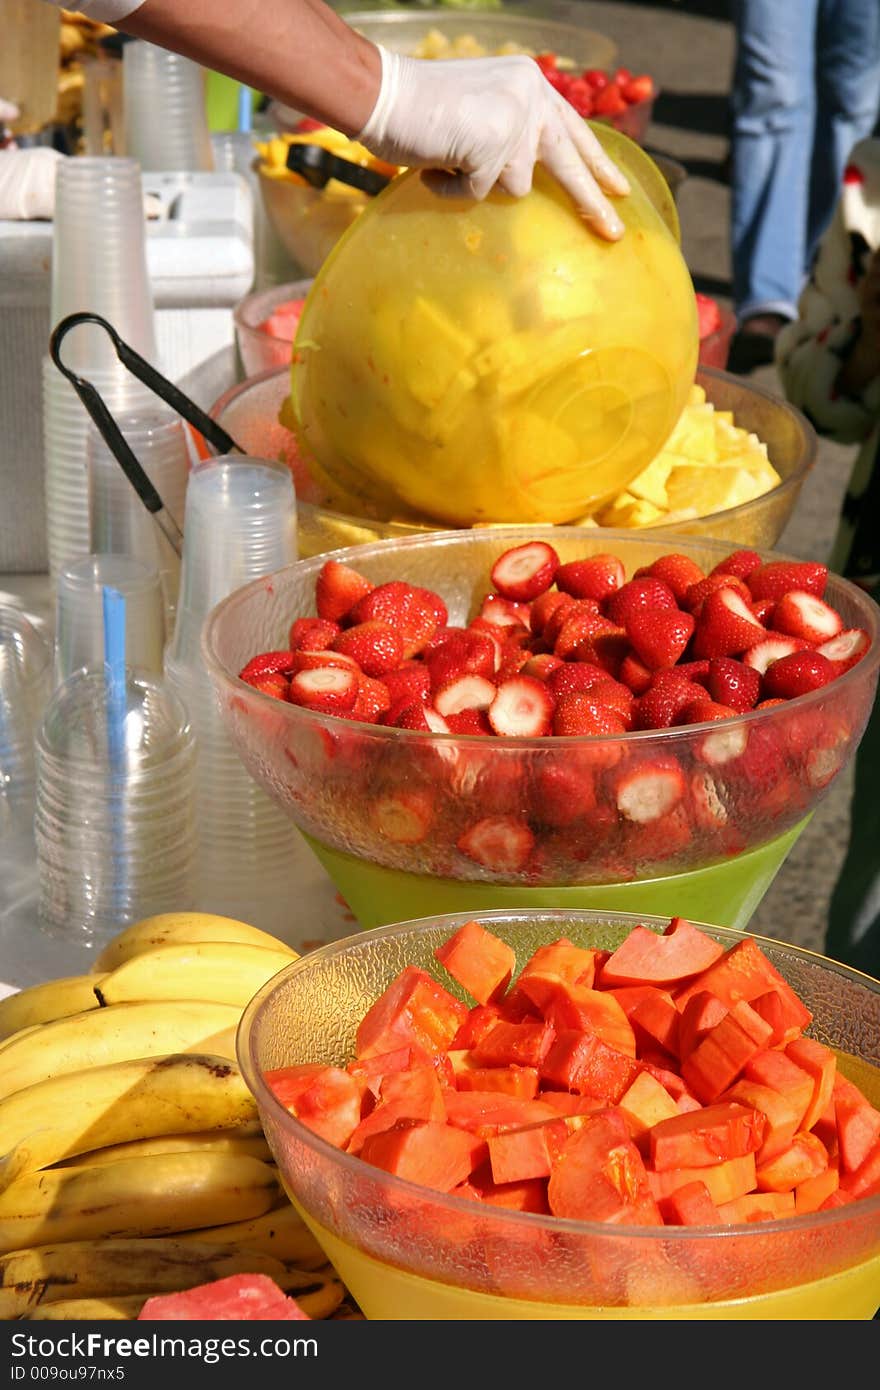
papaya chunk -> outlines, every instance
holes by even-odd
[[[678,983],[704,972],[725,953],[722,946],[683,918],[673,918],[662,935],[644,927],[636,926],[602,966],[601,983],[603,988],[616,985],[649,984],[662,985]]]

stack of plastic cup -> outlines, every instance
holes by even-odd
[[[10,866],[24,855],[29,862],[32,852],[35,782],[34,739],[49,691],[51,671],[51,653],[49,647],[22,612],[12,607],[0,606],[0,843]]]
[[[126,661],[136,672],[162,676],[166,633],[165,606],[160,576],[155,567],[134,556],[117,554],[87,554],[62,567],[56,582],[55,681],[60,683],[79,670],[101,671],[104,660],[104,644],[102,622],[102,599],[104,587],[109,586],[123,594],[126,601]]]
[[[213,170],[214,164],[206,113],[203,69],[189,59],[143,40],[126,44],[123,55],[125,140],[127,154],[137,160],[146,172]]]
[[[158,571],[162,584],[169,633],[173,626],[179,584],[180,558],[144,505],[97,429],[91,426],[87,440],[87,461],[89,480],[90,552],[136,556]],[[186,491],[191,461],[188,432],[182,421],[169,410],[153,410],[149,412],[119,415],[116,420],[121,432],[175,521],[183,529]]]
[[[53,932],[78,933],[97,948],[127,924],[152,914],[194,907],[195,819],[195,745],[188,718],[179,700],[162,682],[127,669],[119,729],[107,701],[105,673],[78,671],[61,684],[49,701],[36,738],[36,808],[34,824],[37,851],[38,909],[44,926]]]
[[[295,500],[289,471],[270,461],[238,458],[209,462],[192,471],[188,485],[184,547],[175,633],[166,653],[166,680],[189,710],[197,741],[198,907],[248,921],[282,936],[290,935],[297,885],[311,854],[290,821],[249,776],[223,727],[212,686],[201,659],[200,640],[205,617],[222,598],[252,579],[263,576],[297,559]]]
[[[155,321],[146,258],[142,184],[139,166],[131,158],[75,158],[58,161],[53,237],[51,316],[53,326],[72,312],[89,311],[105,317],[124,340],[150,361],[156,361]],[[43,369],[44,454],[49,570],[53,578],[66,560],[89,552],[90,536],[86,442],[90,419],[74,390],[47,355]],[[72,330],[63,341],[62,354],[65,364],[94,384],[113,414],[155,406],[155,397],[120,364],[107,334],[97,326],[85,325]]]

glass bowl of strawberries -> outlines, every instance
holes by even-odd
[[[786,944],[684,919],[596,912],[498,910],[406,921],[313,951],[277,975],[250,1003],[238,1028],[237,1055],[289,1194],[368,1319],[870,1319],[880,1295],[880,984],[839,964]]]
[[[250,773],[296,822],[364,928],[405,919],[427,900],[439,911],[473,911],[502,904],[680,911],[724,925],[744,926],[821,797],[848,762],[859,742],[874,698],[880,662],[877,607],[861,590],[816,563],[732,548],[723,542],[557,527],[438,532],[366,545],[297,563],[236,591],[211,612],[202,633],[203,654],[230,735]]]

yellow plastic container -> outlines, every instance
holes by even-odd
[[[301,447],[335,505],[362,515],[412,514],[461,527],[485,520],[561,523],[581,515],[618,493],[654,457],[681,413],[697,366],[698,336],[692,283],[679,247],[677,218],[669,187],[652,161],[630,140],[607,127],[595,126],[596,133],[631,182],[632,193],[616,202],[627,233],[615,244],[590,233],[563,189],[538,166],[532,193],[518,201],[496,192],[481,203],[441,200],[428,192],[416,171],[399,176],[359,217],[326,260],[309,295],[295,345],[292,381],[293,413]]]

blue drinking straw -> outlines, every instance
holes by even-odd
[[[252,95],[251,90],[248,86],[241,84],[238,91],[238,132],[249,133],[252,128]]]
[[[107,708],[107,722],[110,759],[113,770],[119,770],[122,764],[125,744],[126,686],[126,599],[120,591],[105,585],[102,589],[104,652],[104,673]]]

